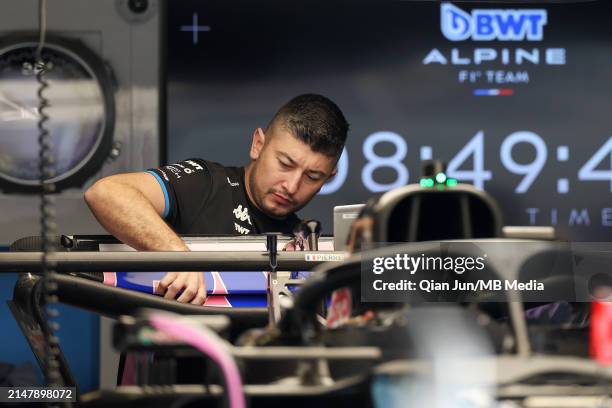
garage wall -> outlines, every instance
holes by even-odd
[[[149,0],[150,11],[142,15],[130,14],[125,0],[55,0],[47,2],[48,34],[79,40],[103,59],[112,71],[117,83],[115,92],[116,118],[114,140],[122,145],[117,160],[107,162],[94,178],[79,189],[68,190],[57,196],[57,216],[58,232],[66,234],[96,234],[103,233],[82,199],[83,191],[97,178],[121,172],[136,171],[157,165],[159,154],[159,124],[160,28],[160,0]],[[98,316],[69,307],[60,306],[60,343],[83,392],[98,388],[100,381],[100,347],[108,355],[111,343],[100,336],[100,320]],[[39,234],[39,198],[35,196],[10,195],[0,192],[0,245],[5,251],[10,243],[21,237]],[[0,362],[19,364],[30,362],[39,370],[30,350],[4,301],[10,299],[17,274],[0,274],[0,299],[4,302],[0,309],[0,325],[3,329]],[[5,0],[0,3],[0,39],[16,32],[37,32],[38,16],[38,0]],[[109,377],[106,382],[115,380]]]

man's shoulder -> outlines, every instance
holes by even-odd
[[[206,186],[210,188],[214,186],[220,187],[230,174],[234,174],[232,169],[216,162],[199,158],[189,158],[180,161],[172,162],[154,169],[148,169],[147,172],[154,173],[164,179],[171,186],[189,188],[202,187]]]
[[[217,162],[200,158],[190,158],[183,161],[189,163],[193,165],[197,165],[202,166],[212,174],[221,174],[223,175],[229,172],[230,173],[242,169],[238,167],[227,166]]]
[[[181,163],[191,163],[191,166],[198,166],[203,169],[207,177],[205,183],[209,198],[213,197],[217,200],[226,200],[228,197],[233,196],[237,187],[241,186],[243,177],[244,167],[236,167],[226,166],[220,163],[200,158],[190,158]]]
[[[190,158],[183,160],[178,163],[188,164],[194,167],[199,167],[203,168],[207,170],[214,169],[218,167],[223,167],[218,163],[214,162],[200,158]]]

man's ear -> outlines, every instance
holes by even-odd
[[[330,175],[328,176],[327,180],[328,180],[334,177],[337,173],[337,167],[334,167],[334,168]]]
[[[261,128],[257,128],[254,132],[252,138],[252,143],[249,154],[251,159],[253,161],[258,159],[265,143],[265,134]]]

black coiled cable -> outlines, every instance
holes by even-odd
[[[40,85],[37,92],[39,100],[39,118],[38,122],[39,136],[39,167],[41,188],[40,219],[42,242],[42,256],[41,263],[45,291],[44,300],[46,307],[46,316],[50,330],[48,337],[46,354],[47,358],[45,375],[49,385],[60,385],[59,368],[57,358],[59,351],[57,338],[53,333],[59,329],[58,324],[52,320],[58,316],[58,312],[52,305],[57,302],[56,290],[57,286],[54,280],[55,264],[49,257],[56,249],[56,229],[54,205],[56,200],[49,194],[55,193],[55,184],[46,181],[55,176],[55,170],[50,133],[45,125],[49,118],[45,113],[45,108],[49,106],[48,100],[43,96],[48,84],[44,78],[47,68],[42,60],[38,60],[36,64],[37,73],[36,78]]]
[[[45,314],[49,329],[47,336],[45,355],[45,375],[47,382],[47,386],[63,386],[59,366],[59,341],[55,333],[59,328],[59,324],[53,320],[60,315],[54,305],[57,301],[57,285],[55,281],[55,263],[50,257],[56,250],[56,242],[55,201],[51,194],[55,193],[55,184],[50,181],[55,175],[55,167],[53,151],[53,145],[49,131],[46,126],[49,117],[44,111],[50,104],[43,94],[49,85],[45,78],[47,71],[52,68],[49,63],[45,63],[42,52],[44,45],[46,29],[46,0],[39,0],[39,10],[40,38],[35,57],[36,78],[39,84],[37,94],[39,103],[38,112],[39,173],[41,189],[40,220],[42,243],[42,252],[41,267],[43,275]],[[58,406],[58,404],[48,404],[48,406]]]

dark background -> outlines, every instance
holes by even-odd
[[[170,162],[196,156],[230,165],[246,164],[253,129],[265,126],[281,105],[299,93],[322,93],[339,104],[351,125],[348,144],[349,168],[347,180],[334,194],[317,196],[300,215],[323,220],[326,232],[332,233],[332,206],[364,202],[372,193],[362,183],[362,171],[367,162],[363,152],[364,138],[378,131],[396,132],[407,141],[408,151],[402,162],[409,170],[409,183],[417,183],[420,170],[419,150],[422,145],[433,146],[433,157],[449,162],[480,130],[484,135],[484,167],[493,174],[483,187],[500,202],[507,225],[531,225],[527,208],[539,208],[534,225],[551,225],[551,208],[557,208],[557,227],[563,238],[609,241],[611,227],[602,226],[602,209],[610,207],[612,176],[606,181],[578,181],[578,171],[612,135],[612,5],[610,1],[570,4],[455,4],[468,12],[473,8],[544,8],[549,12],[543,42],[450,42],[440,31],[440,4],[432,2],[380,1],[299,1],[175,1],[168,7],[167,32],[167,128],[165,161]],[[543,56],[544,48],[566,48],[567,65],[557,66],[525,64],[503,66],[498,62],[482,66],[423,65],[422,60],[435,47],[448,57],[453,46],[468,56],[474,48],[540,48]],[[523,177],[509,172],[500,161],[500,147],[505,137],[517,131],[533,131],[546,142],[548,156],[544,168],[525,194],[514,192]],[[530,84],[486,85],[459,84],[457,74],[460,69],[474,70],[495,69],[528,71]],[[473,97],[473,88],[513,88],[514,97]],[[198,12],[199,24],[211,26],[209,32],[200,32],[198,45],[192,43],[192,34],[179,28],[192,23],[193,12]],[[518,144],[513,151],[514,161],[528,164],[536,155],[528,144]],[[380,183],[392,183],[397,173],[388,167],[375,170],[374,179]],[[588,212],[589,224],[568,225],[572,209]],[[379,156],[391,156],[396,149],[389,143],[380,143],[374,150]],[[570,154],[568,162],[558,162],[555,151],[559,145],[568,145]],[[569,179],[569,194],[557,194],[557,178]],[[612,166],[609,151],[599,168],[610,171]],[[471,156],[464,164],[465,169],[473,167]]]

